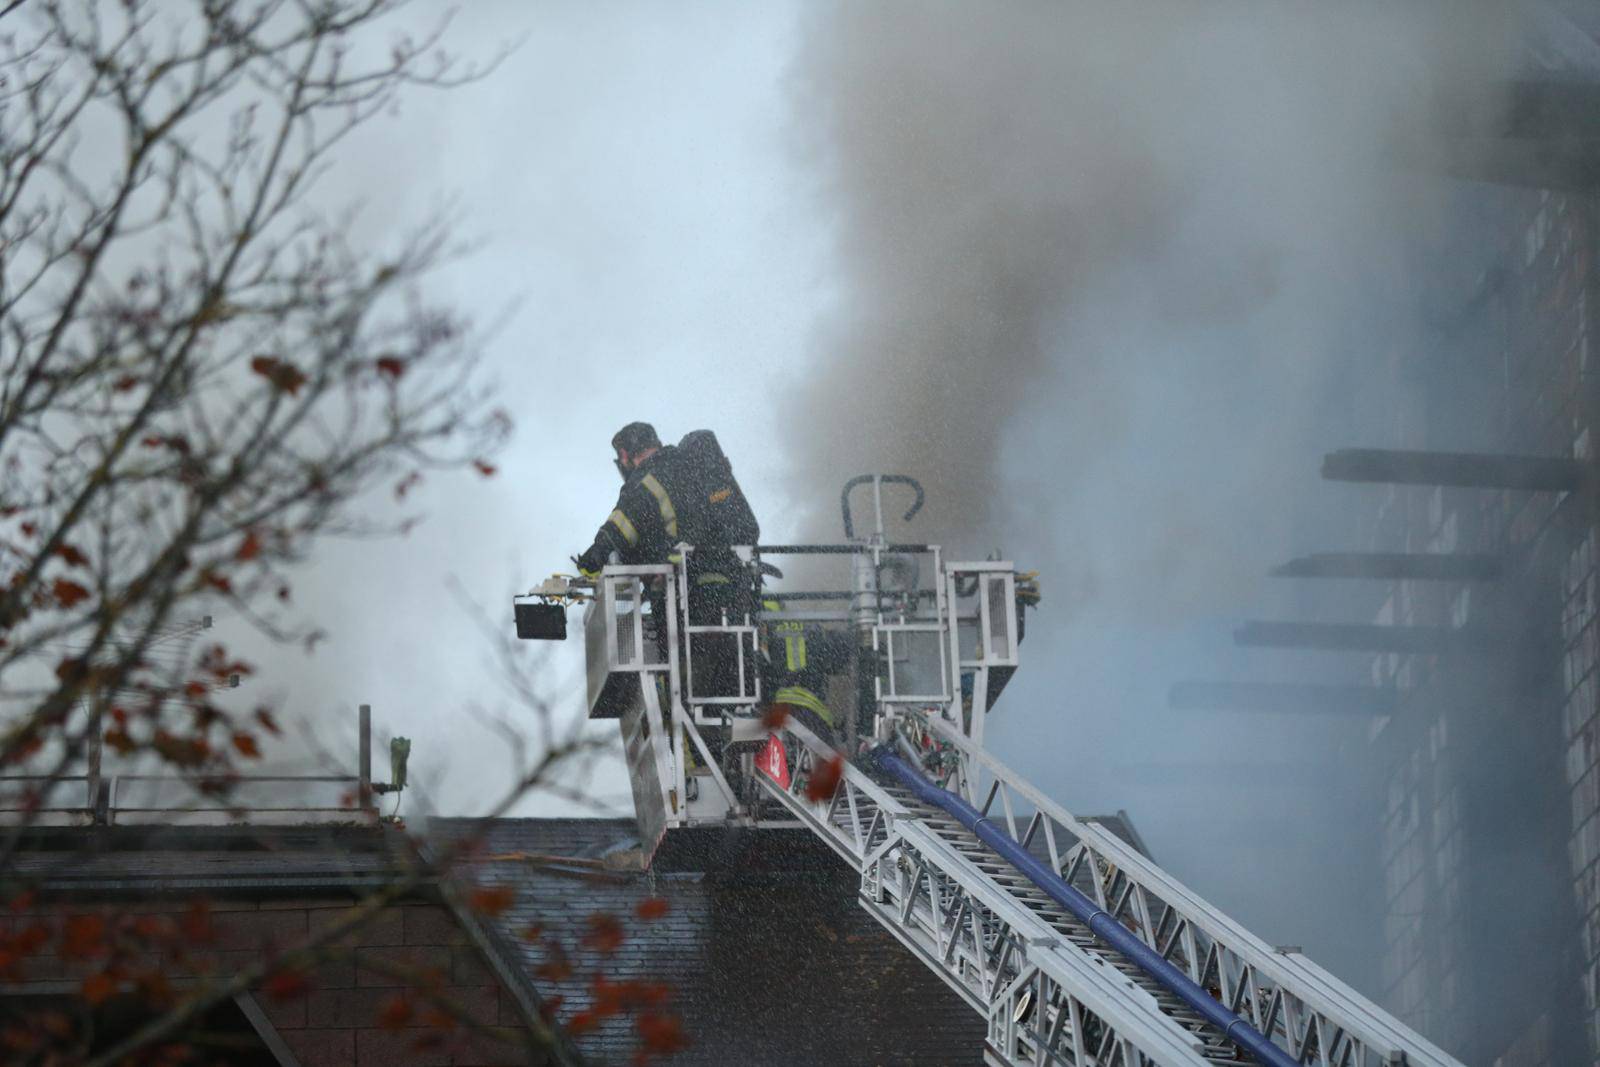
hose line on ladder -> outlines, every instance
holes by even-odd
[[[874,766],[911,790],[919,799],[948,813],[1035,884],[1044,893],[1086,924],[1095,935],[1136,965],[1150,977],[1223,1032],[1226,1039],[1232,1041],[1268,1067],[1299,1067],[1298,1061],[1239,1016],[1219,1002],[1183,972],[1026,849],[963,798],[930,782],[913,764],[884,746],[872,752]]]

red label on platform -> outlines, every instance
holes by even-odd
[[[784,747],[775,734],[770,735],[766,746],[755,760],[757,768],[782,787],[787,789],[791,781]]]

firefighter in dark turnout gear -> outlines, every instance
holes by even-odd
[[[624,564],[679,563],[678,544],[691,545],[687,563],[689,615],[693,625],[715,624],[725,616],[731,622],[754,610],[754,587],[747,568],[729,546],[755,544],[760,529],[714,435],[705,430],[689,434],[677,445],[663,445],[652,425],[637,421],[622,428],[612,439],[616,465],[625,480],[616,505],[599,530],[593,543],[576,561],[581,573],[593,578],[614,554]],[[736,658],[729,638],[711,634],[701,643],[717,649],[705,658],[705,670],[695,680],[696,695],[722,695],[735,689],[736,670],[721,661]],[[722,643],[728,645],[729,656],[720,655]],[[697,670],[703,659],[695,650]]]
[[[771,705],[787,705],[790,714],[833,748],[840,747],[834,714],[824,698],[830,677],[847,669],[855,657],[856,647],[853,635],[825,630],[816,623],[784,618],[781,603],[774,599],[763,599],[766,640],[763,659],[763,686]]]

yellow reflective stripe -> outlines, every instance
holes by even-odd
[[[833,716],[827,705],[810,690],[802,686],[786,686],[777,691],[773,699],[777,703],[806,708],[818,714],[830,727],[834,726]]]
[[[676,539],[678,535],[678,524],[674,506],[667,492],[654,474],[646,474],[640,479],[640,484],[656,498],[664,527],[669,538]]]
[[[805,638],[801,636],[791,636],[785,638],[785,645],[787,668],[790,672],[795,672],[805,669],[807,662],[807,651]]]
[[[615,509],[608,517],[607,521],[616,527],[630,547],[637,546],[639,536],[636,528],[630,519],[619,509]]]
[[[731,583],[731,579],[725,575],[714,573],[706,573],[696,577],[696,584],[701,586],[710,585],[723,585]]]

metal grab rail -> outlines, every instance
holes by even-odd
[[[1056,931],[985,872],[922,824],[920,819],[859,768],[843,763],[838,786],[826,801],[810,801],[805,794],[808,777],[837,754],[802,725],[791,721],[783,732],[799,743],[788,788],[757,772],[759,785],[838,852],[862,877],[859,904],[988,1020],[987,1061],[1008,1064],[1039,1063],[1110,1067],[1210,1067],[1197,1038],[1161,1011],[1147,991]]]
[[[1276,950],[1204,900],[1111,832],[1076,818],[987,751],[965,738],[955,725],[932,715],[917,720],[937,741],[954,747],[961,757],[954,784],[969,803],[987,816],[998,799],[1008,834],[1025,845],[1042,832],[1051,866],[1069,882],[1089,878],[1095,904],[1132,923],[1132,932],[1164,958],[1181,959],[1190,978],[1200,984],[1215,980],[1225,1003],[1239,1007],[1256,1028],[1271,1035],[1281,1026],[1292,1053],[1317,1066],[1382,1064],[1388,1067],[1463,1067],[1455,1059],[1301,954]],[[1034,813],[1021,829],[1013,800],[1025,802]]]
[[[1184,973],[1147,945],[1104,910],[1030,854],[964,799],[932,784],[905,760],[880,746],[872,755],[875,765],[914,792],[918,798],[947,812],[1026,876],[1047,895],[1087,925],[1091,931],[1222,1031],[1224,1038],[1247,1050],[1256,1060],[1271,1067],[1299,1067],[1299,1063],[1233,1011],[1218,1002]]]

